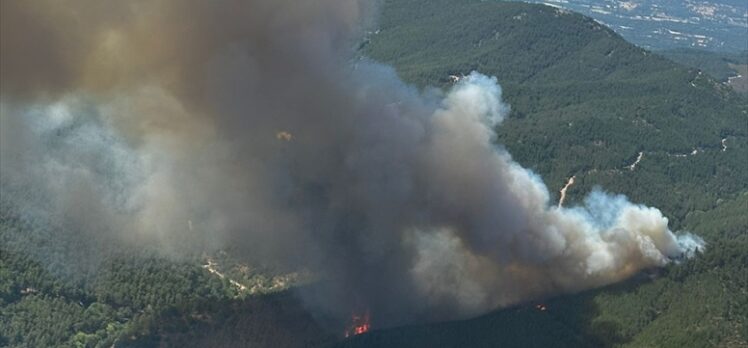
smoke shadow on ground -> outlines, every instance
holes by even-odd
[[[602,294],[614,296],[635,291],[640,286],[651,281],[658,275],[652,271],[644,271],[623,282],[592,290],[540,300],[498,310],[472,319],[401,327],[372,332],[339,342],[334,347],[484,347],[614,347],[630,342],[630,337],[617,322],[605,319],[595,297]]]
[[[156,347],[169,346],[192,347],[235,347],[258,346],[293,347],[547,347],[614,347],[631,341],[620,324],[603,318],[601,309],[595,299],[600,294],[614,295],[629,293],[658,276],[654,271],[644,271],[624,282],[579,293],[540,300],[498,310],[472,319],[405,326],[376,331],[376,322],[373,331],[347,339],[342,338],[343,323],[340,332],[330,332],[330,322],[315,316],[304,305],[299,296],[299,291],[309,291],[308,286],[267,295],[218,301],[207,301],[165,310],[156,319],[159,323],[157,330],[141,336],[129,342],[120,342],[127,347]]]
[[[120,341],[117,345],[125,347],[245,347],[249,346],[298,347],[545,347],[610,347],[627,342],[617,323],[597,320],[601,312],[593,299],[600,291],[631,291],[641,279],[606,288],[529,303],[495,311],[473,319],[400,327],[371,332],[348,339],[342,339],[343,324],[339,332],[331,332],[318,322],[300,300],[297,289],[266,295],[216,301],[206,301],[163,310],[153,321],[156,325],[147,325],[149,331],[133,337],[128,341]]]

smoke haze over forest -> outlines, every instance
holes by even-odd
[[[63,1],[2,1],[2,41],[0,178],[3,194],[33,219],[35,214],[53,220],[62,233],[82,234],[129,246],[156,245],[168,256],[234,247],[249,259],[292,269],[307,269],[323,281],[322,290],[304,294],[307,305],[325,316],[347,317],[352,309],[370,308],[377,325],[388,326],[414,321],[461,318],[542,296],[577,291],[622,280],[643,269],[662,266],[704,247],[701,239],[688,233],[674,234],[660,210],[632,203],[622,196],[594,190],[580,206],[556,207],[540,177],[516,163],[496,140],[495,130],[510,112],[497,80],[474,71],[446,92],[429,89],[421,91],[400,81],[392,68],[358,57],[355,48],[364,30],[377,19],[374,6],[352,0],[294,1],[149,1],[105,2],[71,0]],[[31,189],[34,195],[13,196],[16,188]]]

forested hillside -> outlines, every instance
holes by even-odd
[[[719,198],[732,197],[746,189],[748,182],[745,159],[748,155],[748,113],[746,101],[729,88],[696,69],[686,68],[628,43],[611,30],[584,16],[542,5],[477,1],[391,1],[385,2],[378,28],[370,34],[362,50],[368,57],[393,65],[403,79],[419,86],[448,86],[453,76],[459,77],[474,70],[497,77],[504,90],[504,98],[512,107],[511,116],[498,128],[499,140],[519,162],[541,174],[550,188],[560,189],[572,175],[577,177],[568,193],[578,200],[595,185],[602,185],[606,190],[628,194],[633,200],[658,207],[678,221],[691,211],[714,208]],[[631,169],[641,151],[641,161]]]
[[[71,272],[87,269],[80,265],[58,265],[50,267],[48,261],[60,256],[54,246],[46,245],[39,239],[61,240],[47,236],[51,231],[32,227],[22,220],[4,215],[0,217],[0,337],[0,347],[149,347],[163,344],[177,346],[189,345],[207,347],[209,343],[223,342],[221,346],[240,342],[249,346],[261,345],[297,346],[329,339],[329,335],[319,328],[291,293],[274,294],[287,288],[289,284],[268,284],[271,273],[254,274],[250,277],[219,277],[198,258],[176,260],[165,258],[154,251],[132,250],[103,250],[110,254],[88,274],[76,274]],[[90,252],[83,243],[84,248],[71,249],[81,253]],[[243,287],[238,287],[233,279],[238,279]],[[49,254],[39,258],[36,252]]]
[[[701,69],[721,81],[727,81],[729,77],[735,76],[738,73],[733,69],[729,65],[743,65],[748,64],[748,51],[733,54],[713,52],[703,50],[691,49],[672,49],[674,50],[660,51],[658,53],[676,62],[687,66]]]
[[[695,68],[700,69],[735,89],[736,91],[745,95],[748,93],[748,71],[748,51],[744,51],[740,53],[722,53],[691,49],[676,49],[657,52],[665,57],[683,65]]]
[[[552,188],[561,188],[572,175],[576,179],[568,191],[574,202],[599,185],[610,191],[627,194],[632,200],[662,208],[677,228],[693,231],[708,240],[707,249],[696,258],[604,288],[523,305],[470,320],[387,330],[357,337],[340,346],[445,346],[522,347],[533,346],[596,347],[617,346],[650,347],[716,346],[743,347],[748,339],[748,222],[748,141],[748,118],[745,99],[697,69],[683,67],[629,44],[608,29],[585,17],[546,6],[475,1],[411,1],[387,0],[379,27],[371,34],[363,51],[370,57],[394,65],[403,78],[419,86],[450,84],[450,75],[458,77],[473,70],[497,76],[512,107],[511,117],[498,128],[499,140],[519,162],[536,170]]]
[[[120,347],[331,346],[520,347],[695,346],[748,347],[748,109],[745,98],[711,77],[629,44],[612,31],[589,18],[542,5],[474,0],[385,0],[377,23],[360,46],[360,55],[394,66],[402,78],[418,87],[448,88],[453,80],[474,70],[496,76],[513,111],[498,129],[499,141],[521,164],[538,172],[558,199],[558,191],[574,176],[564,206],[576,204],[595,186],[630,196],[630,200],[661,208],[676,229],[691,231],[705,238],[708,247],[693,259],[641,274],[625,282],[600,289],[527,303],[468,320],[380,330],[340,341],[342,332],[329,332],[317,323],[288,287],[306,281],[302,275],[276,274],[269,270],[249,268],[227,253],[170,259],[149,250],[114,250],[90,240],[50,238],[64,228],[30,220],[0,199],[0,347]],[[60,265],[72,253],[92,254],[96,264]]]

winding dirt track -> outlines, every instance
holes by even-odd
[[[228,278],[226,278],[224,274],[215,269],[216,263],[211,259],[207,259],[207,264],[202,266],[204,268],[210,272],[211,273],[216,275],[221,279],[225,278],[234,286],[238,288],[242,291],[248,290],[246,286],[232,279]]]

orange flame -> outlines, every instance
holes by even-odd
[[[358,335],[365,333],[369,331],[371,327],[370,320],[370,316],[368,310],[367,310],[364,315],[359,315],[353,314],[351,320],[351,324],[346,330],[344,334],[346,338],[347,337]]]

